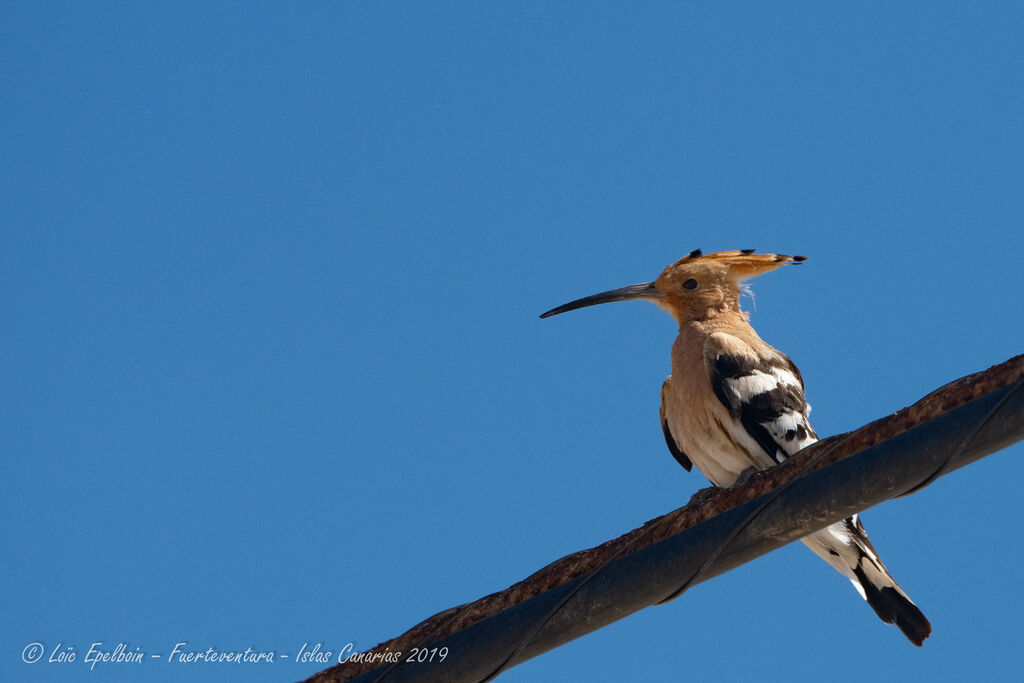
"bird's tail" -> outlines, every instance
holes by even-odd
[[[931,625],[922,612],[896,583],[877,555],[856,514],[855,515],[802,539],[806,545],[850,580],[861,595],[884,622],[897,625],[909,640],[920,647],[931,632]]]

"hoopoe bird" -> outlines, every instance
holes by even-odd
[[[541,314],[542,318],[593,305],[617,301],[650,300],[666,310],[679,324],[679,333],[671,349],[671,374],[662,385],[660,420],[669,451],[688,472],[695,465],[715,486],[730,487],[747,468],[768,469],[819,439],[809,421],[802,376],[791,359],[759,338],[738,302],[747,280],[787,264],[800,264],[807,257],[756,253],[752,250],[725,251],[704,255],[697,249],[664,270],[655,281],[619,288],[579,299]],[[814,552],[851,581],[854,587],[885,623],[896,624],[911,642],[920,647],[931,632],[930,622],[893,579],[873,548],[857,514],[801,539]]]

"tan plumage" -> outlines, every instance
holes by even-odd
[[[759,338],[738,302],[744,281],[787,264],[800,264],[806,257],[755,253],[751,250],[726,251],[704,255],[698,249],[666,268],[655,281],[612,290],[567,303],[540,316],[545,317],[587,306],[614,301],[650,299],[669,312],[679,324],[679,332],[671,350],[672,373],[662,385],[660,418],[670,452],[688,470],[694,465],[717,486],[731,486],[744,470],[769,468],[818,439],[809,421],[803,378],[788,357]],[[802,539],[807,546],[850,580],[883,621],[897,624],[912,643],[920,646],[932,630],[926,618],[891,577],[873,549],[856,515]]]

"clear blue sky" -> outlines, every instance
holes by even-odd
[[[443,609],[501,589],[562,555],[600,543],[684,503],[707,480],[681,470],[665,449],[656,416],[674,323],[649,303],[617,304],[541,321],[538,313],[582,294],[647,280],[687,251],[747,248],[809,255],[811,261],[756,281],[755,327],[801,366],[819,434],[843,432],[911,403],[939,385],[1024,351],[1020,258],[1024,244],[1024,10],[1019,3],[429,3],[5,3],[0,10],[0,243],[2,515],[0,680],[298,680],[324,665],[107,664],[91,672],[81,660],[93,641],[167,654],[174,648],[297,652],[304,642],[366,649]],[[869,510],[864,522],[891,570],[932,621],[935,633],[920,650],[878,620],[847,582],[796,544],[523,665],[503,676],[506,681],[775,679],[843,681],[1022,677],[1019,492],[1024,448],[1019,445],[941,480],[922,493]],[[24,647],[74,645],[79,662],[24,664]]]

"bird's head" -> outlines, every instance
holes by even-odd
[[[539,317],[544,318],[588,306],[616,301],[644,299],[653,301],[665,309],[681,324],[686,321],[703,319],[722,311],[731,310],[739,311],[739,298],[744,281],[787,264],[800,264],[806,257],[775,254],[757,254],[752,250],[723,251],[705,255],[696,250],[666,268],[656,280],[604,292],[579,299],[550,310]]]

